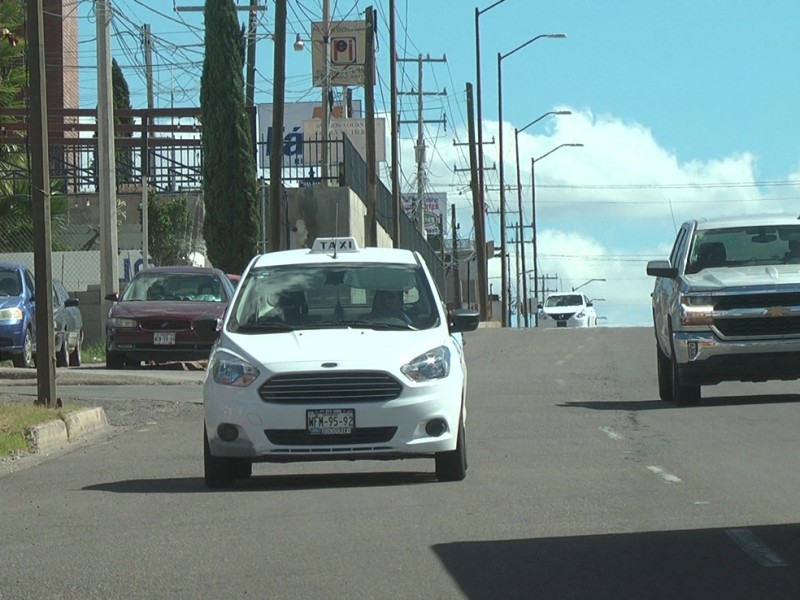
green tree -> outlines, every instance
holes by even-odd
[[[185,198],[177,198],[161,199],[151,190],[148,200],[148,247],[149,253],[157,266],[170,265],[189,264],[188,255],[193,245],[191,237],[192,221]]]
[[[203,172],[205,215],[203,229],[209,261],[226,272],[240,273],[257,251],[258,236],[256,171],[250,127],[245,110],[243,69],[245,44],[233,0],[205,0],[205,54],[201,83],[201,105],[203,129]]]
[[[112,58],[112,93],[115,116],[115,125],[133,125],[133,118],[129,116],[125,117],[117,116],[119,109],[131,110],[129,87],[123,72],[116,60]],[[118,145],[115,154],[116,171],[118,183],[129,183],[139,180],[134,171],[132,147]],[[130,138],[134,134],[130,131],[118,131],[115,136]]]

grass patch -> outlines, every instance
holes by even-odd
[[[63,420],[65,414],[82,407],[68,404],[60,409],[55,409],[38,406],[32,403],[6,403],[0,402],[0,457],[6,457],[21,452],[27,452],[31,450],[25,433],[35,426],[49,421],[59,419]]]
[[[97,364],[105,362],[105,345],[101,341],[96,343],[82,345],[82,363],[87,364]]]

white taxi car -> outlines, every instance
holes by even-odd
[[[567,293],[554,293],[549,295],[545,301],[538,315],[538,328],[552,328],[565,327],[569,328],[580,327],[595,327],[597,322],[597,314],[592,302],[585,294],[573,292]]]
[[[204,384],[204,474],[208,487],[229,487],[251,475],[253,462],[275,462],[433,457],[436,476],[440,481],[462,480],[466,473],[466,371],[461,333],[478,327],[479,313],[466,310],[446,311],[428,268],[418,252],[388,248],[360,248],[354,238],[320,238],[310,248],[257,255],[246,268],[225,318],[220,337],[212,352]]]

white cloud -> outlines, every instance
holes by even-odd
[[[548,280],[547,290],[568,290],[592,278],[606,279],[586,286],[587,295],[606,299],[597,305],[599,315],[607,316],[607,326],[650,325],[650,293],[654,281],[644,273],[647,260],[668,257],[677,227],[687,218],[731,214],[795,211],[800,185],[761,187],[756,179],[757,157],[749,152],[682,163],[674,152],[661,146],[648,127],[609,115],[595,115],[591,111],[558,107],[553,110],[572,110],[572,115],[550,117],[519,134],[526,268],[533,270],[531,175],[531,158],[535,160],[537,235],[539,273],[558,278]],[[469,173],[454,172],[454,168],[468,168],[468,149],[452,144],[452,137],[467,141],[466,131],[458,131],[448,140],[439,139],[435,149],[428,148],[429,190],[449,192],[449,202],[456,202],[461,237],[472,231],[472,205],[468,185]],[[507,240],[517,240],[515,225],[518,221],[514,125],[505,122],[504,141],[507,224]],[[499,242],[499,184],[497,171],[486,171],[487,203],[487,239]],[[414,142],[406,139],[402,145],[403,172],[413,182]],[[500,260],[489,260],[489,274],[495,290],[499,290]],[[498,144],[485,146],[485,167],[490,168],[497,161]],[[497,122],[484,121],[484,140],[499,139]],[[512,288],[516,286],[516,247],[509,245]],[[787,181],[800,181],[800,163],[795,173],[787,175]],[[559,147],[580,142],[584,147]]]

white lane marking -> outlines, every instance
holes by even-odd
[[[737,528],[733,529],[726,529],[727,535],[748,555],[762,566],[767,567],[784,567],[789,565],[789,563],[757,537],[752,530],[745,528]]]
[[[561,366],[563,365],[565,361],[562,359],[558,360],[555,362],[556,366]]]
[[[625,439],[623,435],[615,431],[611,428],[607,426],[603,426],[599,428],[610,438],[616,440],[620,440]]]
[[[654,473],[658,475],[667,482],[672,483],[678,483],[682,481],[680,478],[666,471],[660,467],[656,466],[648,466],[647,469]]]
[[[556,383],[561,387],[565,387],[566,385],[566,384],[565,380],[561,379],[555,379]]]

